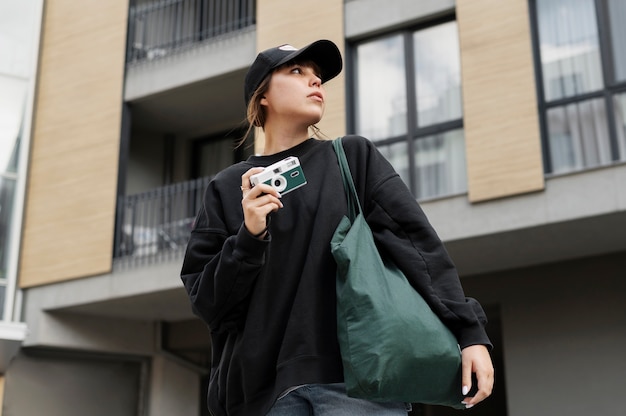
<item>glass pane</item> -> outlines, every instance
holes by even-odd
[[[614,69],[616,81],[622,81],[626,80],[626,49],[624,46],[624,39],[626,39],[626,25],[623,23],[626,22],[626,2],[623,0],[608,0],[609,15],[611,31],[612,51],[615,65]]]
[[[456,22],[451,22],[414,33],[416,84],[415,90],[417,105],[417,122],[420,127],[462,118],[460,63],[458,35]]]
[[[200,150],[195,157],[197,157],[199,166],[198,176],[213,176],[222,170],[234,163],[234,140],[228,137],[226,139],[220,140],[214,140],[200,144]]]
[[[467,192],[465,148],[463,130],[459,129],[415,140],[415,162],[416,168],[415,177],[418,199],[428,198]]]
[[[407,133],[407,110],[404,44],[402,34],[362,44],[357,47],[357,74],[356,127],[357,133],[372,140],[398,136]]]
[[[601,65],[595,7],[594,0],[537,0],[540,48],[545,100],[549,101],[581,94],[602,89],[604,84]]]
[[[13,205],[15,190],[15,180],[4,178],[0,175],[0,279],[5,279],[7,276],[7,271],[9,255],[8,251],[10,246],[9,242],[10,238],[9,234],[11,227],[11,221],[13,209]],[[0,301],[2,301],[4,297],[0,297]]]
[[[619,153],[619,160],[626,160],[626,93],[615,95],[614,100],[616,127],[617,138]]]
[[[407,186],[410,187],[410,178],[408,152],[408,146],[406,141],[402,141],[394,144],[377,146],[378,149],[391,164]]]
[[[4,311],[6,295],[6,288],[5,284],[1,284],[3,285],[0,285],[0,320],[5,318],[4,317]]]
[[[4,282],[0,287],[0,320],[5,318],[4,317],[4,311],[6,295],[6,287]]]
[[[38,6],[37,1],[27,0],[15,0],[11,1],[0,1],[0,52],[0,73],[10,74],[25,77],[30,75],[32,58],[33,58],[32,49],[33,44],[37,41],[36,36],[38,33],[35,19],[37,15],[36,10]]]
[[[594,99],[551,109],[547,111],[549,142],[552,164],[552,171],[556,173],[573,171],[611,163],[611,154],[607,119],[604,99]]]
[[[0,173],[5,172],[16,172],[19,141],[23,121],[24,103],[26,91],[26,82],[19,79],[0,76]]]

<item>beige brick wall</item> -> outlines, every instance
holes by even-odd
[[[344,0],[322,0],[311,2],[307,2],[288,0],[257,0],[257,50],[261,51],[272,47],[287,43],[299,48],[319,39],[328,39],[336,43],[343,55],[344,49],[343,15],[344,9]],[[325,135],[332,138],[345,134],[346,128],[345,89],[345,78],[343,70],[340,75],[324,85],[327,93],[327,99],[324,117],[318,126]],[[255,149],[258,153],[262,151],[264,140],[259,128]]]
[[[527,0],[457,0],[457,15],[461,53],[465,135],[467,152],[469,199],[473,202],[481,201],[544,189],[544,179],[541,148]]]
[[[45,3],[37,97],[36,101],[19,280],[21,288],[107,272],[111,267],[114,225],[121,114],[128,1],[92,1],[54,0]]]

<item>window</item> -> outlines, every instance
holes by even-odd
[[[246,142],[237,148],[237,144],[245,134],[245,130],[239,129],[235,129],[223,134],[218,134],[203,138],[194,141],[193,146],[193,155],[191,176],[194,178],[215,176],[220,171],[233,164],[245,159],[253,153],[253,149],[250,143],[251,138],[248,138]]]
[[[457,25],[455,21],[448,21],[417,30],[403,31],[355,44],[355,97],[354,132],[375,142],[380,151],[391,163],[418,199],[431,198],[466,192],[467,188],[462,113],[460,63]]]
[[[626,3],[620,0],[531,0],[537,58],[540,70],[539,101],[544,141],[545,163],[547,173],[562,173],[582,170],[626,160],[626,151],[624,125],[624,92],[626,88],[626,51],[621,43],[626,35],[626,30],[623,23],[626,19]]]
[[[618,139],[618,143],[619,153],[622,155],[626,155],[626,93],[624,93],[615,95],[614,100],[615,114],[616,134]]]
[[[0,1],[0,69],[0,320],[5,321],[10,320],[14,297],[19,239],[16,224],[20,224],[23,205],[24,174],[26,170],[24,152],[28,152],[28,139],[26,130],[30,123],[30,110],[29,94],[33,90],[35,66],[33,52],[38,46],[39,39],[38,18],[42,2],[29,0]]]
[[[0,90],[4,92],[0,97],[0,291],[6,282],[9,259],[10,236],[14,206],[14,200],[17,178],[17,159],[19,148],[24,105],[23,106],[26,90],[26,83],[22,80],[10,77],[0,76]],[[2,313],[0,310],[0,318]]]

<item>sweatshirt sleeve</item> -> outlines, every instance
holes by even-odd
[[[356,155],[350,160],[352,172],[366,218],[379,248],[387,256],[404,272],[410,282],[420,293],[435,312],[455,335],[461,347],[478,344],[486,345],[492,348],[484,328],[488,320],[481,306],[475,299],[465,296],[457,271],[443,244],[413,195],[390,164],[369,140],[361,139],[367,143],[356,146],[347,139],[346,153],[349,147],[357,147]]]
[[[213,181],[206,190],[203,207],[197,215],[187,247],[181,272],[181,277],[190,299],[193,312],[206,322],[212,331],[219,332],[240,325],[245,317],[251,292],[265,259],[264,253],[269,241],[269,235],[264,241],[253,237],[243,225],[243,221],[239,220],[240,228],[233,233],[228,231],[226,216],[238,207],[225,207]]]

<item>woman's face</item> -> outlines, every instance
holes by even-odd
[[[295,63],[280,67],[272,73],[268,89],[259,103],[265,107],[266,121],[282,120],[286,122],[302,124],[306,127],[313,125],[321,120],[325,105],[325,94],[317,68],[312,64],[299,64]]]

